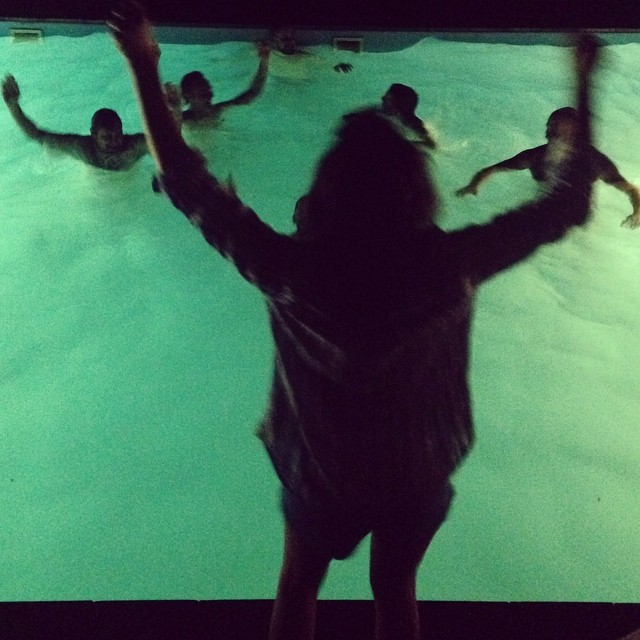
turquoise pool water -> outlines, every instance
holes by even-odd
[[[0,521],[0,600],[245,599],[274,597],[282,537],[275,475],[253,431],[265,404],[270,374],[271,345],[262,300],[149,185],[154,166],[146,157],[130,173],[109,174],[48,153],[23,137],[4,108],[0,112],[3,146],[0,156]],[[619,227],[631,208],[623,194],[600,184],[592,223],[488,284],[479,298],[474,326],[471,377],[478,433],[478,445],[455,479],[457,500],[420,570],[419,597],[440,600],[490,600],[635,601],[640,591],[637,551],[640,377],[640,233]],[[452,195],[478,168],[543,142],[547,115],[572,99],[566,51],[554,46],[445,41],[427,37],[399,51],[347,55],[316,45],[305,65],[275,58],[264,94],[255,104],[229,114],[218,131],[191,135],[190,141],[204,150],[215,172],[234,175],[241,197],[277,229],[290,231],[293,205],[306,188],[338,117],[348,109],[377,102],[392,81],[413,85],[422,97],[418,111],[437,135],[441,147],[433,161],[442,201],[441,224],[448,229],[483,220],[536,194],[533,182],[523,173],[494,177],[475,199],[459,200]],[[120,112],[127,132],[140,131],[140,120],[124,64],[105,33],[79,37],[47,37],[41,45],[16,45],[1,37],[0,59],[21,85],[23,109],[40,125],[55,131],[88,132],[92,112],[105,105]],[[612,44],[597,83],[596,128],[598,146],[616,161],[625,177],[640,185],[639,44]],[[218,100],[233,96],[247,86],[257,63],[251,44],[230,42],[163,46],[162,71],[167,81],[199,68],[211,79]],[[334,566],[321,594],[324,598],[369,598],[366,541],[353,559]],[[332,64],[344,58],[355,65],[352,74],[334,74]]]

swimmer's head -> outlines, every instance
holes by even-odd
[[[183,77],[180,84],[182,95],[186,103],[191,107],[206,106],[210,105],[213,97],[213,93],[211,85],[201,72],[197,71],[192,71]]]
[[[286,55],[290,55],[295,54],[298,50],[294,29],[287,27],[279,27],[271,31],[270,38],[273,48],[277,51]]]
[[[100,151],[113,152],[118,151],[122,145],[123,135],[122,121],[116,112],[111,109],[103,108],[95,112],[92,118],[91,125],[91,135],[96,145]]]
[[[418,94],[409,86],[398,83],[393,83],[382,97],[382,111],[387,115],[405,115],[414,113],[418,103]]]
[[[557,140],[559,139],[569,141],[573,138],[577,129],[578,119],[578,112],[572,107],[563,107],[553,112],[549,117],[546,126],[546,138],[549,140]]]
[[[374,108],[346,115],[337,134],[337,140],[321,160],[309,193],[297,203],[294,219],[298,234],[305,239],[337,242],[342,238],[360,242],[380,240],[391,234],[411,232],[434,224],[437,205],[437,195],[427,167],[424,154],[402,136],[388,119]]]

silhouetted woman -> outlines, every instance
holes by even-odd
[[[159,52],[149,24],[136,4],[125,3],[114,14],[110,25],[133,73],[151,149],[160,170],[163,189],[217,251],[234,264],[241,274],[263,293],[268,306],[275,347],[273,382],[269,406],[259,432],[281,482],[285,530],[284,561],[270,628],[270,640],[312,639],[318,590],[332,559],[347,558],[366,535],[372,534],[370,579],[376,606],[376,639],[418,640],[420,634],[415,592],[417,567],[448,511],[453,493],[449,479],[472,446],[473,432],[467,378],[470,325],[475,291],[482,282],[530,255],[539,245],[560,239],[570,227],[587,221],[591,181],[583,178],[584,147],[589,141],[587,81],[596,58],[592,41],[583,41],[577,59],[581,132],[556,190],[540,200],[495,218],[491,223],[445,233],[434,223],[438,201],[421,152],[376,110],[345,116],[334,144],[321,160],[311,188],[296,210],[297,232],[290,236],[275,232],[205,169],[202,160],[187,147],[163,104],[158,73]]]

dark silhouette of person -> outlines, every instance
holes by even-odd
[[[393,83],[383,96],[381,109],[384,114],[394,119],[404,132],[407,138],[430,149],[436,149],[436,143],[424,123],[415,113],[418,103],[418,95],[415,90],[405,84]]]
[[[158,68],[159,52],[149,23],[137,3],[124,2],[109,21],[117,44],[129,63],[163,190],[213,247],[262,293],[267,303],[275,349],[273,382],[268,409],[258,431],[282,484],[282,506],[285,522],[284,558],[270,629],[270,640],[310,640],[313,636],[317,593],[332,560],[348,557],[366,535],[371,534],[370,580],[376,605],[376,640],[418,640],[420,635],[416,598],[416,571],[431,541],[448,512],[453,494],[450,479],[475,440],[467,380],[470,328],[475,292],[490,277],[527,258],[541,245],[561,239],[569,229],[588,220],[591,183],[586,171],[590,139],[589,82],[598,54],[593,39],[580,39],[576,59],[579,125],[573,148],[558,171],[563,175],[552,191],[487,223],[447,232],[437,226],[438,198],[423,155],[378,109],[346,115],[330,148],[320,160],[311,188],[295,209],[296,232],[289,236],[276,232],[206,170],[203,158],[187,147],[163,102]]]

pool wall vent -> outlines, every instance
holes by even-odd
[[[35,43],[42,44],[44,37],[42,29],[29,28],[10,28],[9,34],[12,43]]]
[[[364,37],[333,37],[332,41],[334,50],[349,51],[356,53],[361,53],[364,49]]]

